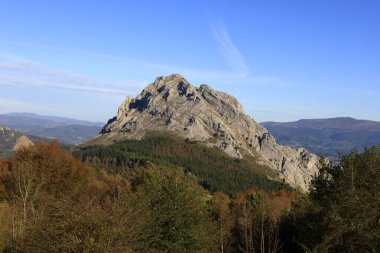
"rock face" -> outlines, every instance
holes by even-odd
[[[295,149],[277,144],[274,138],[267,130],[245,114],[241,105],[235,98],[225,93],[216,91],[204,84],[197,88],[189,84],[182,76],[176,74],[165,77],[159,77],[142,91],[136,98],[127,97],[118,110],[117,115],[106,124],[99,135],[87,144],[108,144],[123,139],[141,139],[148,131],[169,131],[185,138],[202,141],[209,146],[214,146],[223,150],[229,155],[236,158],[253,157],[262,164],[267,165],[278,173],[280,178],[284,178],[290,185],[306,190],[311,178],[317,171],[318,157],[302,148]]]
[[[19,138],[17,140],[13,148],[13,151],[16,151],[21,149],[25,147],[29,147],[29,146],[33,145],[33,142],[27,137],[23,135]]]
[[[16,130],[4,126],[0,126],[0,157],[6,157],[13,151],[19,150],[20,148],[28,146],[33,145],[33,142],[27,137],[20,132]]]

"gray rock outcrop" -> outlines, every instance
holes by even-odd
[[[246,156],[253,157],[262,164],[268,166],[278,172],[279,177],[284,179],[292,186],[307,190],[312,176],[318,171],[317,166],[319,158],[304,149],[295,149],[277,144],[274,138],[267,130],[245,114],[241,105],[235,98],[225,93],[213,90],[210,86],[204,84],[197,88],[188,83],[181,75],[176,74],[165,77],[159,77],[142,91],[136,98],[127,97],[118,110],[117,115],[106,124],[99,135],[87,144],[108,144],[123,139],[142,139],[148,131],[168,131],[189,139],[203,141],[206,145],[218,147],[223,150],[229,155],[236,158],[242,158]]]
[[[29,138],[18,131],[4,126],[0,126],[0,157],[4,158],[8,156],[14,151],[16,151],[24,147],[29,147],[27,146],[33,145],[33,143]]]

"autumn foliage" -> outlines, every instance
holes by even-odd
[[[159,170],[152,166],[137,170],[133,177],[127,178],[97,170],[73,157],[69,152],[60,148],[57,142],[52,143],[39,143],[18,152],[6,162],[1,161],[1,183],[4,194],[2,202],[5,207],[0,209],[1,214],[0,219],[7,215],[9,221],[1,232],[1,240],[5,252],[158,252],[162,251],[207,252],[209,227],[213,226],[208,220],[208,212],[203,189],[181,171],[174,171],[165,169]]]
[[[104,162],[93,168],[96,157],[92,154],[91,164],[75,157],[67,150],[61,148],[57,142],[47,143],[40,142],[19,151],[5,161],[0,159],[0,250],[4,252],[223,252],[258,252],[263,253],[286,252],[358,252],[376,252],[379,247],[379,174],[380,163],[379,148],[366,149],[363,153],[354,152],[343,158],[339,165],[325,164],[318,176],[314,178],[310,195],[285,188],[274,190],[252,188],[233,194],[222,192],[210,192],[194,174],[178,166],[165,166],[163,159],[158,165],[149,160],[136,160],[129,166],[108,168]],[[90,152],[99,152],[98,147]],[[199,164],[204,167],[208,163]]]

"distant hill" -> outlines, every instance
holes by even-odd
[[[264,126],[274,135],[278,143],[289,145],[293,147],[304,147],[313,153],[322,154],[334,159],[336,159],[338,152],[345,154],[355,148],[362,149],[367,146],[380,145],[380,122],[365,120],[359,120],[348,117],[337,117],[339,118],[317,119],[303,119],[293,122],[266,122],[260,123]]]
[[[18,122],[23,123],[23,120],[28,120],[29,125],[30,124],[35,122],[38,123],[41,121],[45,122],[45,127],[53,126],[72,125],[96,126],[100,127],[104,126],[104,122],[94,122],[69,118],[53,116],[48,116],[31,113],[22,112],[18,113],[19,112],[16,113],[0,114],[0,118],[2,122],[7,121],[5,120],[10,120],[14,121],[15,118],[17,118]]]
[[[8,114],[0,114],[0,125],[4,125],[22,132],[28,135],[50,139],[56,139],[63,143],[73,145],[80,144],[93,137],[99,133],[104,123],[98,122],[93,122],[53,116],[46,116],[29,113],[10,113]]]

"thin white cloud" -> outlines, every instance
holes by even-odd
[[[38,45],[22,43],[17,43],[16,45],[43,50],[53,51],[60,52],[68,53],[77,55],[79,55],[77,54],[90,56],[100,58],[105,58],[111,60],[127,63],[134,65],[142,66],[148,68],[150,68],[163,69],[163,70],[172,68],[172,66],[154,63],[137,59],[117,56],[110,54],[79,49],[60,47],[42,45]],[[0,54],[0,59],[1,57],[1,52]],[[4,54],[7,55],[11,55],[9,54]]]
[[[187,78],[194,80],[198,80],[212,84],[228,84],[251,85],[281,86],[289,84],[278,77],[256,76],[250,75],[250,71],[240,52],[234,44],[226,30],[223,26],[219,26],[217,29],[212,26],[215,35],[219,42],[221,51],[233,68],[231,70],[211,69],[203,69],[191,68],[175,65],[165,64],[125,57],[116,56],[111,54],[90,51],[78,49],[56,47],[40,45],[20,44],[17,45],[21,46],[43,50],[68,53],[77,56],[79,55],[98,58],[100,63],[103,60],[108,60],[105,62],[113,62],[120,66],[122,66],[126,69],[134,69],[144,76],[150,76],[153,72],[157,75],[165,75],[175,73],[181,74]],[[139,80],[140,88],[142,84],[146,85],[153,80]]]
[[[75,59],[78,55],[92,57],[98,62],[103,62],[112,63],[119,68],[133,71],[125,74],[133,77],[138,73],[140,80],[131,82],[129,81],[114,83],[110,82],[101,82],[88,77],[68,72],[46,67],[13,54],[8,54],[0,51],[0,85],[6,85],[6,81],[13,84],[22,85],[27,78],[30,84],[39,85],[89,92],[89,91],[123,95],[127,94],[129,95],[138,94],[143,87],[150,83],[152,78],[157,75],[165,75],[175,73],[182,74],[196,85],[197,81],[214,85],[239,85],[272,86],[276,87],[283,86],[294,86],[295,84],[277,77],[251,75],[248,67],[245,63],[242,55],[232,41],[224,26],[219,26],[218,29],[212,28],[221,46],[222,51],[231,64],[233,68],[232,70],[208,69],[202,69],[190,68],[173,65],[160,64],[148,61],[144,61],[137,59],[116,56],[111,54],[95,52],[77,49],[25,44],[18,44],[21,46],[51,51],[70,53]],[[12,76],[9,70],[20,71]],[[4,74],[4,69],[9,73]],[[7,61],[1,60],[11,58]],[[148,77],[150,79],[143,80]]]
[[[89,77],[47,67],[42,65],[30,62],[22,62],[0,61],[0,85],[36,86],[43,87],[47,87],[61,89],[73,90],[81,92],[87,92],[106,93],[120,95],[135,94],[141,88],[140,85],[134,84],[126,84],[124,85],[98,81]]]
[[[223,25],[219,25],[218,27],[212,26],[211,27],[214,34],[219,44],[220,48],[221,51],[223,55],[229,62],[233,68],[236,73],[244,77],[249,75],[250,73],[249,67],[246,64],[243,56],[237,47],[233,42],[227,30]]]
[[[110,68],[114,71],[118,71],[123,76],[127,76],[136,80],[130,80],[112,82],[99,80],[99,79],[42,65],[14,54],[8,54],[0,51],[0,87],[4,87],[5,92],[0,95],[0,112],[28,111],[38,113],[58,115],[62,116],[84,118],[90,120],[104,120],[112,116],[114,108],[116,108],[126,95],[137,95],[143,87],[150,83],[156,75],[165,75],[173,73],[181,74],[196,86],[201,83],[207,83],[217,88],[224,87],[224,91],[235,92],[234,95],[240,96],[233,87],[241,85],[267,87],[294,86],[295,84],[276,77],[256,76],[250,74],[242,68],[237,70],[205,69],[189,68],[180,66],[159,64],[152,62],[120,57],[107,54],[73,49],[42,47],[43,50],[61,51],[75,59],[79,58],[97,63],[96,67],[103,69]],[[25,92],[20,91],[19,87],[36,87],[35,92],[43,95],[40,100],[33,99]],[[61,95],[68,96],[65,90],[76,92],[70,95],[73,99],[66,97],[70,103],[63,102],[59,99],[53,100]],[[86,103],[79,104],[82,97]],[[93,93],[90,97],[88,93]],[[93,111],[95,105],[97,109]]]

